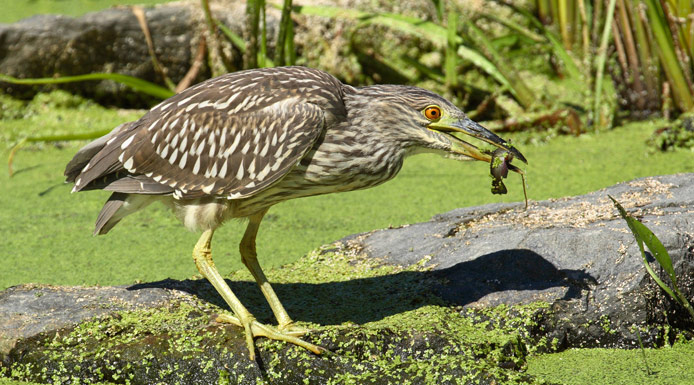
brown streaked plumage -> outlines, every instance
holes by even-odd
[[[343,84],[327,73],[302,66],[243,71],[222,76],[196,85],[162,102],[137,121],[123,124],[80,150],[66,168],[67,181],[75,183],[73,191],[99,189],[114,191],[97,218],[95,234],[105,234],[123,218],[155,201],[160,201],[171,208],[187,228],[204,231],[193,252],[197,268],[217,289],[235,314],[222,318],[245,328],[251,357],[254,353],[253,337],[261,336],[288,341],[319,353],[320,348],[298,338],[292,323],[258,264],[255,251],[255,237],[262,218],[271,206],[282,201],[307,196],[366,188],[385,182],[397,174],[406,155],[422,151],[436,151],[489,162],[492,155],[449,134],[454,131],[475,137],[511,152],[517,158],[525,162],[523,155],[500,138],[467,118],[463,112],[438,95],[416,87],[385,85],[356,88]],[[277,328],[258,323],[231,291],[213,266],[210,245],[213,232],[228,218],[249,218],[249,224],[240,246],[241,256],[263,291],[278,321]]]

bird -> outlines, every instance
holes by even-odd
[[[321,70],[297,66],[237,71],[201,82],[161,102],[135,121],[124,123],[80,149],[65,168],[66,182],[75,183],[72,191],[103,190],[112,192],[97,217],[94,235],[106,234],[125,217],[157,201],[169,207],[187,229],[202,232],[193,249],[193,258],[199,273],[212,284],[231,309],[231,314],[221,314],[217,320],[243,327],[251,361],[255,358],[254,338],[265,337],[298,345],[320,355],[324,349],[301,338],[307,331],[294,324],[259,265],[256,249],[256,236],[263,217],[273,205],[290,199],[369,188],[385,182],[396,176],[407,156],[422,152],[435,152],[465,160],[491,161],[493,153],[460,139],[456,135],[475,138],[508,152],[527,165],[527,160],[514,146],[469,118],[452,103],[435,93],[418,87],[402,85],[374,85],[354,87]],[[252,274],[273,312],[278,326],[260,323],[232,291],[216,268],[212,257],[211,242],[214,231],[231,218],[247,218],[248,224],[239,246],[241,260]]]

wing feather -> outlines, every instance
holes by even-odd
[[[309,152],[328,124],[345,115],[342,99],[342,83],[324,72],[298,67],[253,70],[253,77],[247,71],[226,75],[194,86],[156,106],[129,130],[122,132],[96,156],[110,160],[99,168],[112,172],[120,167],[132,175],[143,175],[149,180],[172,189],[176,198],[195,198],[209,195],[224,196],[231,199],[247,197],[268,187],[279,180]],[[132,184],[122,183],[130,190]]]
[[[92,142],[80,150],[66,167],[65,174],[67,181],[76,183],[72,191],[99,189],[114,191],[98,216],[95,233],[102,234],[107,232],[123,217],[152,201],[151,195],[171,194],[179,198],[192,198],[214,195],[233,199],[246,197],[267,188],[282,178],[311,151],[327,127],[346,117],[343,95],[343,84],[326,72],[300,67],[285,67],[244,71],[226,75],[200,83],[164,101],[153,108],[139,120],[122,124],[103,137]]]
[[[174,189],[178,197],[193,198],[209,195],[226,196],[230,198],[242,198],[268,187],[287,173],[312,147],[324,128],[323,112],[315,105],[295,103],[281,109],[265,109],[248,114],[226,116],[218,111],[194,114],[185,113],[175,118],[168,117],[179,122],[164,121],[162,129],[153,131],[141,130],[133,134],[134,138],[119,156],[126,170],[133,174],[143,174]],[[194,123],[195,130],[181,131],[181,125]],[[151,138],[155,135],[170,140],[152,143]],[[200,130],[204,133],[195,138]],[[281,136],[283,140],[272,140]]]

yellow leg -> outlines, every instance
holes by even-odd
[[[257,260],[256,243],[256,237],[260,223],[267,210],[264,210],[249,217],[249,222],[239,247],[242,261],[252,274],[269,304],[278,322],[278,329],[283,330],[288,329],[293,322],[284,308],[269,282],[263,272]]]
[[[199,271],[204,277],[210,281],[217,291],[223,298],[233,311],[234,316],[222,315],[218,318],[222,321],[232,323],[244,328],[246,337],[246,343],[248,347],[251,360],[255,360],[255,352],[253,338],[259,336],[267,337],[267,338],[289,342],[305,348],[317,354],[321,354],[321,348],[297,338],[294,333],[288,332],[281,332],[272,327],[257,322],[253,316],[245,307],[235,295],[226,283],[215,267],[212,259],[211,250],[211,240],[214,230],[205,230],[195,246],[193,253],[193,257]]]

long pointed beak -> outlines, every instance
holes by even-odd
[[[523,154],[502,138],[477,123],[466,117],[447,122],[443,121],[439,121],[429,125],[430,129],[445,133],[456,132],[460,132],[488,143],[498,148],[504,149],[510,153],[516,158],[527,164],[527,161]],[[451,135],[453,144],[452,150],[457,153],[482,161],[491,162],[493,152],[480,149],[473,145]]]

